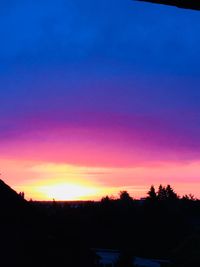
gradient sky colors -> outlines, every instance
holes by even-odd
[[[158,6],[128,0],[124,1],[58,0],[46,0],[24,1],[9,0],[0,2],[0,137],[0,167],[3,179],[18,191],[24,190],[28,199],[97,199],[106,194],[116,195],[122,189],[127,190],[135,197],[144,196],[151,184],[170,183],[179,194],[192,193],[200,197],[200,29],[200,13],[196,11],[182,10],[174,7]]]

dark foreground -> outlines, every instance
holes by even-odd
[[[135,256],[139,257],[163,259],[171,262],[170,266],[184,267],[185,266],[200,266],[200,201],[187,196],[181,199],[174,195],[156,194],[151,191],[147,199],[140,201],[135,201],[129,196],[127,192],[122,192],[119,199],[113,200],[107,197],[100,202],[82,202],[77,204],[53,202],[46,205],[36,202],[28,202],[1,181],[0,184],[0,207],[1,217],[0,224],[1,228],[0,249],[0,266],[15,266],[46,267],[56,266],[60,267],[64,266],[69,267],[86,267],[99,266],[99,257],[95,253],[94,248],[114,249],[120,251],[120,259],[115,265],[125,267],[134,266],[133,259]]]

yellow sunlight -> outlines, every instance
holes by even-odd
[[[78,200],[89,199],[97,193],[97,189],[92,187],[82,185],[78,184],[72,184],[63,183],[59,184],[52,184],[43,186],[39,186],[37,190],[43,197],[44,199],[53,200],[51,199],[60,200]]]

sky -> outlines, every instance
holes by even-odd
[[[1,0],[0,5],[0,161],[1,178],[17,191],[24,191],[27,199],[43,200],[54,199],[99,199],[106,194],[117,196],[119,191],[126,190],[135,198],[144,197],[151,185],[171,184],[180,195],[191,193],[200,197],[200,108],[200,12],[127,0],[103,0],[99,1],[65,0]]]

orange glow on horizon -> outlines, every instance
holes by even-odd
[[[26,200],[31,199],[41,201],[54,200],[98,200],[107,195],[117,198],[121,190],[127,190],[132,197],[136,199],[147,196],[147,192],[152,184],[157,188],[159,184],[165,185],[170,184],[180,196],[191,193],[199,198],[199,181],[200,161],[184,162],[181,164],[170,162],[162,162],[152,165],[145,164],[140,166],[126,167],[104,167],[84,166],[61,163],[14,160],[4,160],[0,159],[0,166],[3,166],[3,174],[1,178],[11,187],[18,192],[24,191]]]

